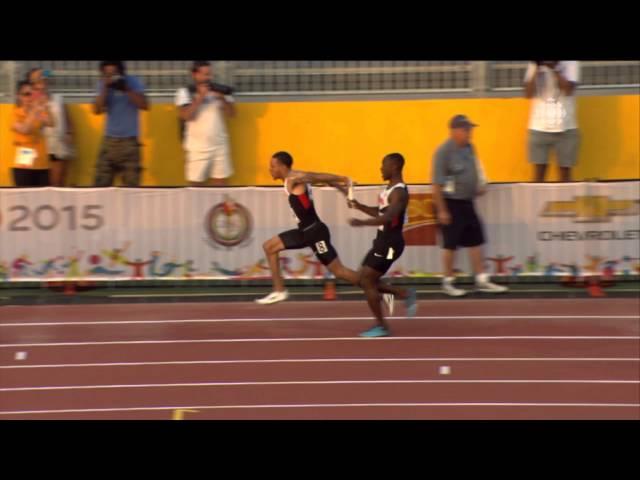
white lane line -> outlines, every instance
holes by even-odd
[[[640,357],[620,357],[606,358],[602,357],[594,358],[570,357],[555,358],[549,357],[517,357],[513,358],[503,357],[423,357],[419,358],[324,358],[302,359],[261,359],[239,360],[210,360],[176,361],[132,362],[62,364],[18,365],[10,365],[0,366],[0,369],[73,368],[96,367],[158,366],[167,365],[181,365],[254,364],[306,363],[358,363],[411,362],[520,362],[629,362],[640,363]]]
[[[295,317],[263,318],[231,318],[209,319],[174,319],[152,320],[115,320],[93,321],[31,322],[0,323],[0,327],[48,326],[83,325],[143,324],[170,324],[193,323],[243,323],[274,322],[289,321],[296,322],[315,321],[352,321],[371,320],[371,317]],[[587,320],[596,319],[625,320],[634,319],[640,321],[640,316],[634,315],[535,315],[509,315],[505,316],[487,315],[471,315],[469,316],[416,316],[408,320],[477,320],[547,319],[554,320]],[[391,320],[398,320],[407,319],[407,317],[387,317]]]
[[[216,292],[208,293],[204,292],[198,293],[166,293],[144,294],[112,294],[107,296],[110,298],[143,298],[184,297],[257,297],[262,296],[269,292],[266,290],[261,293],[251,292],[241,293],[233,292],[224,293]],[[510,294],[527,293],[565,293],[560,289],[528,289],[524,290],[511,290]],[[321,296],[323,291],[319,290],[314,292],[289,292],[293,296]],[[363,295],[362,290],[339,290],[338,295]],[[417,289],[415,293],[436,293],[444,295],[441,289],[436,288],[432,289]],[[617,288],[614,292],[627,293],[640,291],[638,288]],[[483,292],[474,292],[481,294]]]
[[[604,303],[609,304],[613,302],[636,305],[639,299],[631,297],[609,298],[565,298],[545,298],[545,304],[569,304],[574,306],[576,302],[594,304]],[[531,299],[521,298],[500,298],[493,296],[482,297],[478,296],[474,297],[467,296],[456,299],[454,303],[469,305],[485,305],[489,303],[496,303],[522,306],[523,304],[529,307]],[[44,305],[35,305],[15,304],[7,307],[11,309],[41,310],[76,310],[81,311],[85,309],[86,305],[69,304],[65,305],[56,304]],[[285,307],[290,306],[297,308],[301,305],[328,305],[327,300],[305,300],[303,301],[288,301],[278,305]],[[452,300],[444,298],[418,299],[419,303],[431,306],[438,305],[452,305]],[[190,307],[207,305],[200,302],[180,302],[179,304],[167,303],[155,304],[174,308],[181,307]],[[266,306],[259,307],[252,301],[237,301],[229,304],[242,308],[251,307],[259,309],[268,309],[274,307]],[[361,305],[363,299],[340,300],[339,304]],[[121,309],[123,305],[106,304],[99,306],[109,309]],[[145,309],[148,305],[141,304],[127,304],[126,307],[139,307]],[[631,292],[640,291],[640,289],[632,289]],[[356,293],[363,294],[361,290]]]
[[[350,342],[372,342],[381,341],[388,342],[401,341],[440,340],[471,340],[475,341],[486,340],[608,340],[623,340],[627,341],[640,340],[640,336],[464,336],[439,336],[389,337],[367,338],[355,337],[320,337],[298,338],[246,338],[212,339],[164,340],[111,341],[36,343],[0,344],[0,348],[33,347],[84,346],[109,345],[172,344],[211,343],[253,343],[286,342],[333,342],[337,341]]]
[[[192,406],[133,407],[90,409],[29,410],[17,411],[0,411],[0,415],[21,415],[44,414],[120,412],[149,411],[198,410],[248,409],[279,409],[330,408],[386,408],[391,407],[402,408],[425,407],[506,407],[540,407],[544,408],[551,407],[565,407],[574,408],[578,407],[619,408],[639,408],[640,404],[634,403],[455,403],[353,403],[331,404],[266,404],[244,405],[216,405]]]
[[[140,298],[189,297],[253,297],[258,298],[269,292],[266,290],[260,293],[252,292],[230,292],[226,293],[214,292],[208,293],[204,292],[200,293],[166,293],[144,294],[112,294],[107,296],[110,298]],[[290,292],[289,295],[294,296],[321,296],[323,293],[321,289],[314,292]],[[347,290],[345,291],[339,291],[339,295],[363,295],[362,290]],[[442,291],[438,289],[426,290],[417,290],[416,293],[441,293]],[[546,292],[555,292],[558,290],[542,290]]]
[[[368,384],[640,384],[640,380],[500,380],[431,380],[418,379],[414,380],[338,380],[316,381],[267,381],[245,382],[209,382],[152,384],[94,385],[56,386],[34,387],[22,387],[0,388],[0,392],[39,391],[70,390],[113,389],[146,388],[162,388],[219,387],[254,386],[280,386],[303,385],[345,385]]]

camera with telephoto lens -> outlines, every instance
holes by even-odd
[[[555,68],[556,66],[559,62],[557,61],[542,61],[536,60],[535,62],[538,67],[542,66],[546,66],[550,68]]]
[[[233,93],[233,88],[229,86],[212,82],[208,82],[209,89],[212,91],[220,93],[224,95],[232,95]]]
[[[111,77],[112,82],[110,83],[109,87],[114,89],[117,90],[124,91],[126,87],[126,83],[125,78],[123,75],[115,75]]]

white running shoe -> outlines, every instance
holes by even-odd
[[[447,295],[453,297],[460,297],[466,295],[467,291],[460,289],[456,288],[453,284],[455,277],[444,277],[442,284],[442,291]]]
[[[284,301],[288,299],[289,295],[288,290],[283,291],[275,291],[262,298],[254,300],[256,304],[257,303],[263,305],[268,305]]]
[[[476,281],[475,286],[477,291],[488,293],[504,293],[508,291],[507,287],[495,284],[489,281],[489,277],[486,273],[484,274],[480,274],[476,276]]]
[[[383,294],[383,299],[388,309],[388,315],[392,317],[394,310],[394,295],[392,294]]]

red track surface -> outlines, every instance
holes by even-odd
[[[266,307],[248,303],[140,304],[85,306],[7,306],[0,308],[0,419],[531,419],[640,419],[640,302],[636,299],[559,299],[505,300],[421,301],[417,319],[392,318],[393,338],[363,340],[356,335],[372,324],[365,302],[292,302]],[[17,352],[27,352],[26,360],[15,359]],[[396,315],[403,315],[402,306],[396,305]],[[450,374],[442,374],[442,366],[450,367]]]

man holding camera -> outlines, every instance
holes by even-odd
[[[534,61],[529,64],[524,81],[525,94],[527,98],[533,98],[529,124],[529,160],[535,166],[534,182],[544,182],[550,149],[555,148],[562,183],[571,181],[571,168],[576,165],[579,146],[579,132],[577,128],[575,100],[575,89],[579,79],[578,61]]]
[[[213,83],[213,74],[209,61],[195,61],[191,70],[193,83],[187,87],[179,89],[176,93],[175,102],[179,110],[179,117],[185,124],[183,143],[186,156],[185,175],[191,186],[224,186],[227,179],[234,173],[230,155],[229,139],[225,122],[225,116],[230,117],[235,114],[231,87]]]
[[[139,135],[139,110],[148,110],[148,102],[144,92],[144,86],[138,78],[126,74],[124,62],[118,61],[103,61],[100,65],[101,78],[98,83],[98,93],[93,108],[95,114],[107,113],[106,133],[102,145],[96,167],[95,186],[100,187],[112,186],[116,174],[121,173],[124,186],[135,187],[140,185],[141,165]]]

